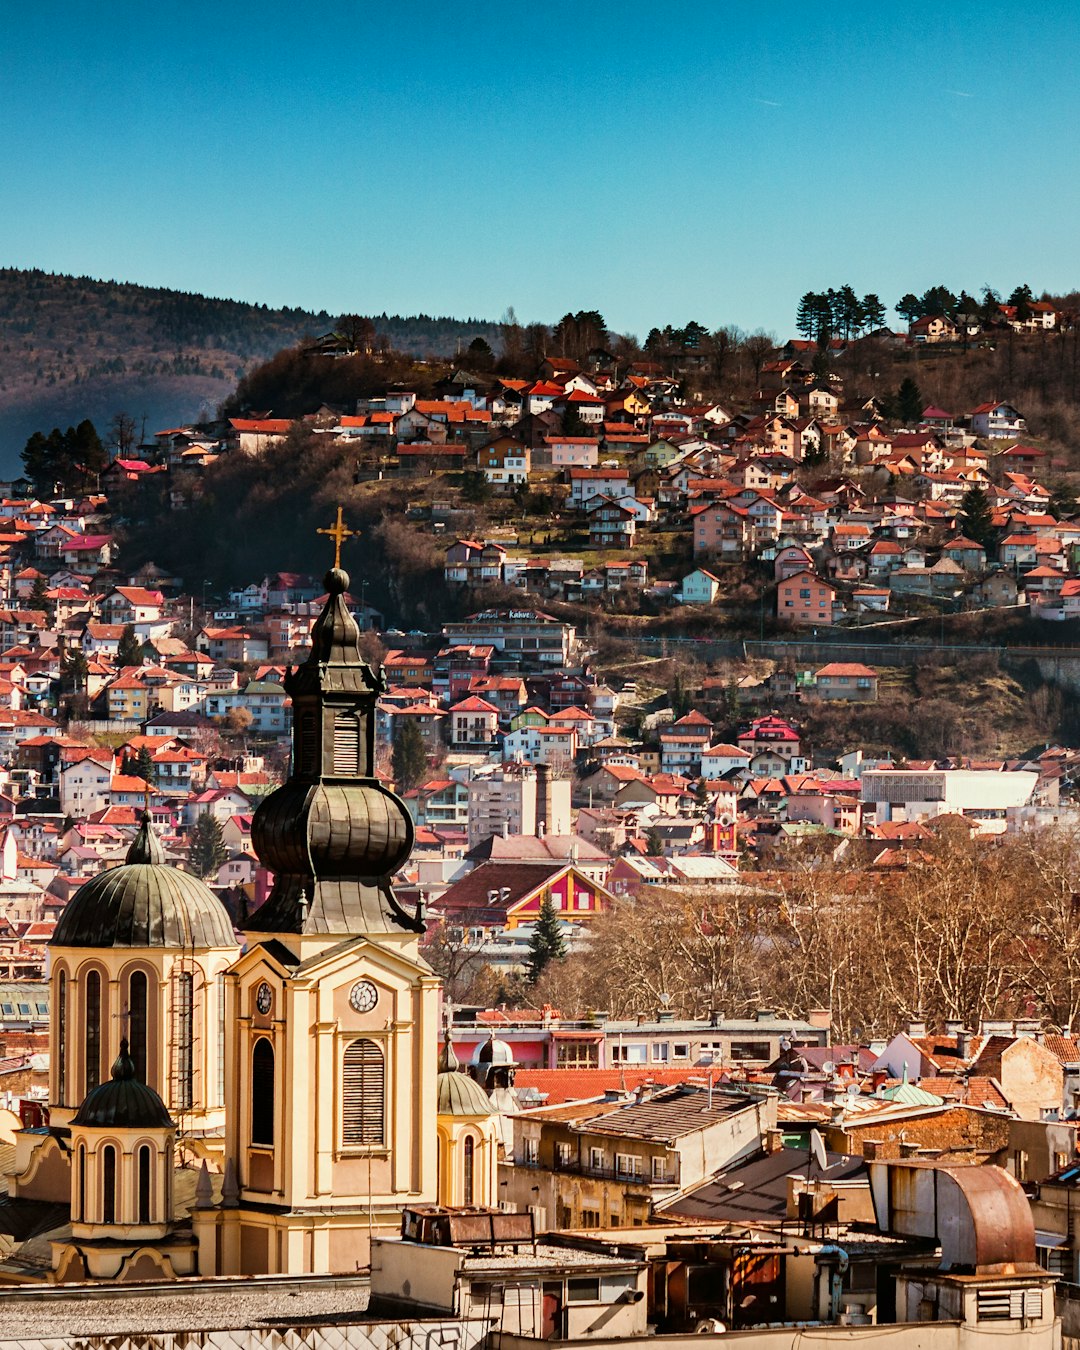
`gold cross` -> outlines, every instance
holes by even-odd
[[[337,509],[336,523],[332,527],[324,528],[317,528],[317,533],[328,536],[334,540],[335,546],[335,558],[334,565],[335,569],[340,569],[341,547],[345,539],[354,536],[357,532],[351,531],[344,525],[342,517],[344,509],[339,505]]]

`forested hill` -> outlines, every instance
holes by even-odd
[[[32,431],[90,420],[104,428],[119,410],[131,414],[140,433],[144,417],[148,433],[215,411],[250,367],[304,338],[334,330],[338,315],[290,308],[283,309],[131,284],[52,274],[37,270],[0,269],[0,477],[19,473],[19,453]],[[499,334],[496,323],[425,316],[403,316],[369,315],[375,333],[393,348],[419,356],[450,355],[479,335],[493,344]]]

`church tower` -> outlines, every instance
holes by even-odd
[[[252,824],[253,846],[275,878],[271,894],[246,925],[247,949],[228,975],[226,1174],[223,1205],[194,1212],[203,1274],[346,1272],[368,1264],[370,1236],[398,1231],[402,1207],[436,1199],[437,978],[418,951],[423,918],[397,901],[390,880],[411,853],[414,826],[404,804],[374,775],[374,704],[386,684],[360,657],[359,629],[344,600],[350,580],[337,561],[326,577],[327,600],[313,628],[310,656],[284,680],[293,704],[293,759],[288,781],[260,804]],[[333,535],[341,551],[341,510]]]

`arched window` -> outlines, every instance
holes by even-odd
[[[176,976],[173,1039],[174,1069],[174,1081],[173,1106],[178,1110],[191,1110],[193,1103],[194,1036],[193,1017],[194,976],[190,973],[181,973]]]
[[[150,1224],[151,1218],[152,1151],[149,1145],[145,1144],[139,1147],[137,1157],[138,1219],[139,1224]]]
[[[58,1100],[61,1104],[67,1101],[66,1089],[66,1036],[68,984],[66,971],[61,970],[58,974],[57,984],[56,1031],[57,1086]]]
[[[128,1033],[129,1051],[135,1067],[135,1078],[144,1084],[147,1080],[147,1025],[148,1003],[148,980],[144,971],[134,971],[129,978],[128,999],[129,1025]]]
[[[383,1144],[385,1136],[384,1118],[385,1102],[385,1065],[382,1050],[373,1040],[362,1039],[352,1042],[345,1051],[343,1066],[343,1142],[345,1146]]]
[[[79,1221],[85,1222],[86,1212],[86,1149],[84,1144],[80,1144],[78,1152],[77,1169],[77,1201],[75,1218]]]
[[[274,1139],[275,1089],[275,1067],[273,1046],[267,1038],[261,1037],[255,1043],[252,1054],[251,1105],[251,1141],[253,1145],[273,1146]]]
[[[102,1215],[102,1222],[108,1224],[116,1223],[116,1149],[111,1145],[105,1145],[102,1150],[102,1188],[103,1192]]]
[[[464,1140],[463,1149],[464,1178],[463,1191],[463,1204],[468,1207],[474,1203],[475,1141],[473,1135],[467,1135]]]
[[[225,1103],[225,1059],[226,1041],[226,985],[224,971],[218,975],[216,984],[217,1006],[216,1068],[215,1081],[215,1105],[222,1108]]]
[[[101,978],[98,971],[92,970],[87,973],[85,983],[85,1092],[88,1092],[100,1084],[101,1032]]]

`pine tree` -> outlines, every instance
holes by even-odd
[[[422,782],[427,772],[427,752],[421,731],[414,721],[409,719],[394,738],[392,753],[392,772],[395,784],[399,792],[407,792]]]
[[[148,747],[143,745],[138,750],[133,771],[134,775],[142,779],[149,785],[154,785],[156,777],[156,773],[152,756]]]
[[[39,576],[35,578],[29,599],[29,609],[49,613],[48,587],[44,578]]]
[[[131,666],[141,666],[143,662],[143,656],[142,645],[138,639],[133,625],[129,624],[124,627],[118,646],[117,655],[117,664],[119,668]]]
[[[884,323],[886,312],[884,305],[876,294],[870,293],[862,298],[862,310],[866,326],[872,332],[880,328]]]
[[[188,861],[192,871],[199,877],[204,879],[217,871],[228,856],[222,837],[222,827],[217,818],[209,811],[203,811],[197,818],[190,837]]]
[[[965,494],[962,500],[962,509],[961,522],[964,536],[986,547],[992,542],[994,534],[992,519],[992,509],[986,492],[978,486],[973,486]]]
[[[535,984],[546,967],[552,960],[560,960],[566,955],[566,946],[556,908],[549,892],[545,892],[541,902],[539,914],[530,939],[529,948],[528,977],[530,983]]]
[[[645,837],[646,851],[647,856],[652,857],[658,857],[663,856],[663,840],[657,828],[653,826],[647,832]]]
[[[921,420],[924,406],[921,392],[915,381],[910,377],[905,377],[898,389],[895,404],[897,419],[906,426],[916,425]]]

